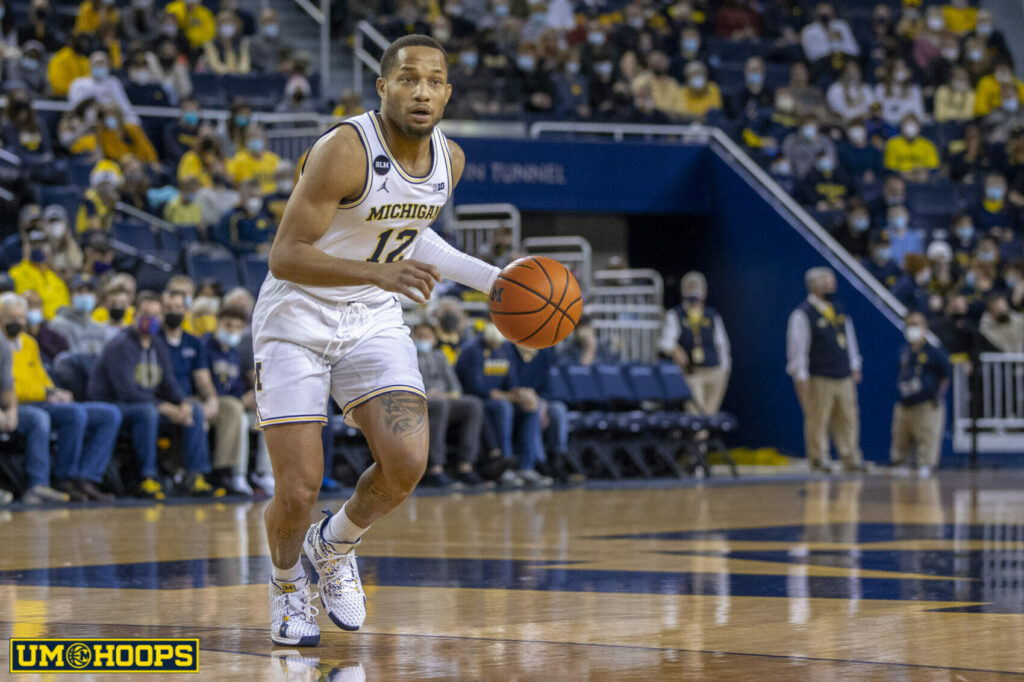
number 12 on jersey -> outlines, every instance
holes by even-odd
[[[397,246],[390,251],[385,257],[383,262],[388,263],[394,262],[402,259],[402,253],[407,249],[418,234],[418,230],[414,229],[408,229],[400,231],[396,236]],[[382,255],[395,230],[389,229],[380,233],[376,247],[372,255],[366,261],[373,263],[380,263]]]

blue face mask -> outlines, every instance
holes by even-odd
[[[415,340],[415,344],[418,351],[422,353],[426,353],[430,352],[433,348],[432,342],[425,340]]]
[[[80,294],[75,294],[72,301],[73,309],[78,312],[88,314],[94,310],[95,306],[95,295],[91,293],[84,293]]]
[[[906,228],[908,224],[908,220],[907,216],[903,215],[899,215],[893,217],[890,224],[894,229],[901,230]]]
[[[44,318],[43,313],[41,309],[29,309],[27,312],[27,322],[29,326],[35,326],[42,323]]]
[[[973,271],[969,271],[965,276],[965,283],[970,287],[975,287],[977,283],[977,279],[975,274]]]
[[[825,173],[830,172],[834,170],[834,161],[829,157],[823,157],[817,162],[816,167],[820,172]]]
[[[104,124],[106,128],[110,129],[114,129],[118,127],[118,119],[113,116],[107,116],[104,120]]]
[[[684,52],[690,53],[694,53],[698,51],[700,45],[699,40],[691,39],[684,39],[682,42],[682,47]]]
[[[238,346],[241,340],[241,333],[231,333],[221,329],[218,329],[216,336],[218,340],[221,344],[230,348],[234,348]]]
[[[199,121],[199,116],[197,112],[193,111],[188,111],[183,114],[182,120],[185,124],[191,126],[198,125]]]
[[[251,151],[255,153],[261,153],[264,149],[264,141],[259,138],[255,138],[247,141],[247,148]]]
[[[958,238],[963,241],[969,241],[973,238],[974,234],[974,230],[973,226],[968,225],[966,226],[961,226],[957,227],[955,231]]]
[[[763,84],[764,79],[764,75],[759,72],[752,72],[747,74],[746,75],[746,80],[748,84],[754,86]]]
[[[247,115],[239,114],[234,117],[234,121],[236,126],[241,127],[246,127],[249,123],[250,119]]]
[[[876,255],[878,259],[885,261],[889,261],[892,256],[892,252],[890,247],[883,247],[876,250]]]
[[[460,54],[460,61],[462,65],[468,68],[474,68],[478,65],[479,59],[479,54],[472,52]]]
[[[1002,187],[988,187],[985,191],[986,196],[989,200],[996,201],[1000,201],[1003,199],[1005,191]]]
[[[263,27],[263,31],[265,35],[269,38],[273,39],[278,37],[279,33],[279,24],[268,24]]]
[[[852,220],[852,225],[855,230],[859,232],[864,232],[868,230],[870,226],[870,220],[866,217],[859,217]]]
[[[100,81],[104,80],[108,77],[109,73],[109,69],[105,66],[97,66],[92,68],[91,72],[92,76],[95,80]]]
[[[516,62],[517,66],[522,70],[527,71],[533,71],[535,64],[535,59],[531,56],[525,55],[517,57]]]

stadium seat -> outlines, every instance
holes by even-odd
[[[112,238],[122,242],[136,249],[141,253],[153,254],[159,250],[156,232],[144,223],[129,221],[113,222],[111,232]]]
[[[203,108],[226,108],[228,101],[223,86],[222,77],[218,74],[207,72],[195,72],[190,75],[193,83],[193,95]]]
[[[229,101],[237,97],[245,97],[255,110],[272,109],[283,99],[284,87],[287,79],[283,74],[275,73],[264,73],[260,74],[240,75],[225,75],[222,80],[224,91]]]
[[[126,95],[131,103],[138,106],[150,106],[167,107],[169,104],[167,93],[160,85],[154,84],[140,85],[127,80],[124,83]]]
[[[267,254],[250,254],[240,257],[239,261],[244,285],[254,296],[258,296],[259,290],[267,276],[269,272],[268,259]]]
[[[908,209],[912,215],[920,212],[953,214],[957,209],[956,191],[951,183],[941,183],[932,185],[908,184],[906,192]]]
[[[201,246],[191,249],[186,256],[186,270],[190,277],[198,283],[208,279],[219,281],[222,287],[226,291],[241,285],[235,258],[231,253],[221,247]]]
[[[9,269],[21,261],[23,256],[21,239],[18,233],[10,234],[0,242],[0,267],[5,271]]]
[[[566,383],[573,396],[584,397],[573,401],[573,406],[583,411],[571,416],[572,433],[579,441],[578,449],[581,454],[589,452],[593,453],[602,467],[616,480],[622,478],[622,473],[614,458],[614,452],[609,439],[612,426],[607,412],[596,408],[603,407],[604,397],[599,382],[590,367],[579,365],[569,365],[562,368]]]
[[[74,229],[78,208],[82,198],[82,188],[72,185],[60,185],[56,186],[40,185],[38,191],[39,206],[43,207],[53,204],[61,205],[67,210],[72,229]]]

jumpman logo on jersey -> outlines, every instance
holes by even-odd
[[[387,186],[387,183],[390,177],[386,177],[382,184],[377,190],[378,192],[382,190],[386,193],[390,193],[390,191]]]

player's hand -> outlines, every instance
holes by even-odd
[[[404,260],[391,263],[387,263],[376,266],[376,285],[385,290],[402,294],[421,304],[425,304],[430,297],[435,284],[441,281],[440,273],[435,266],[415,260]]]

